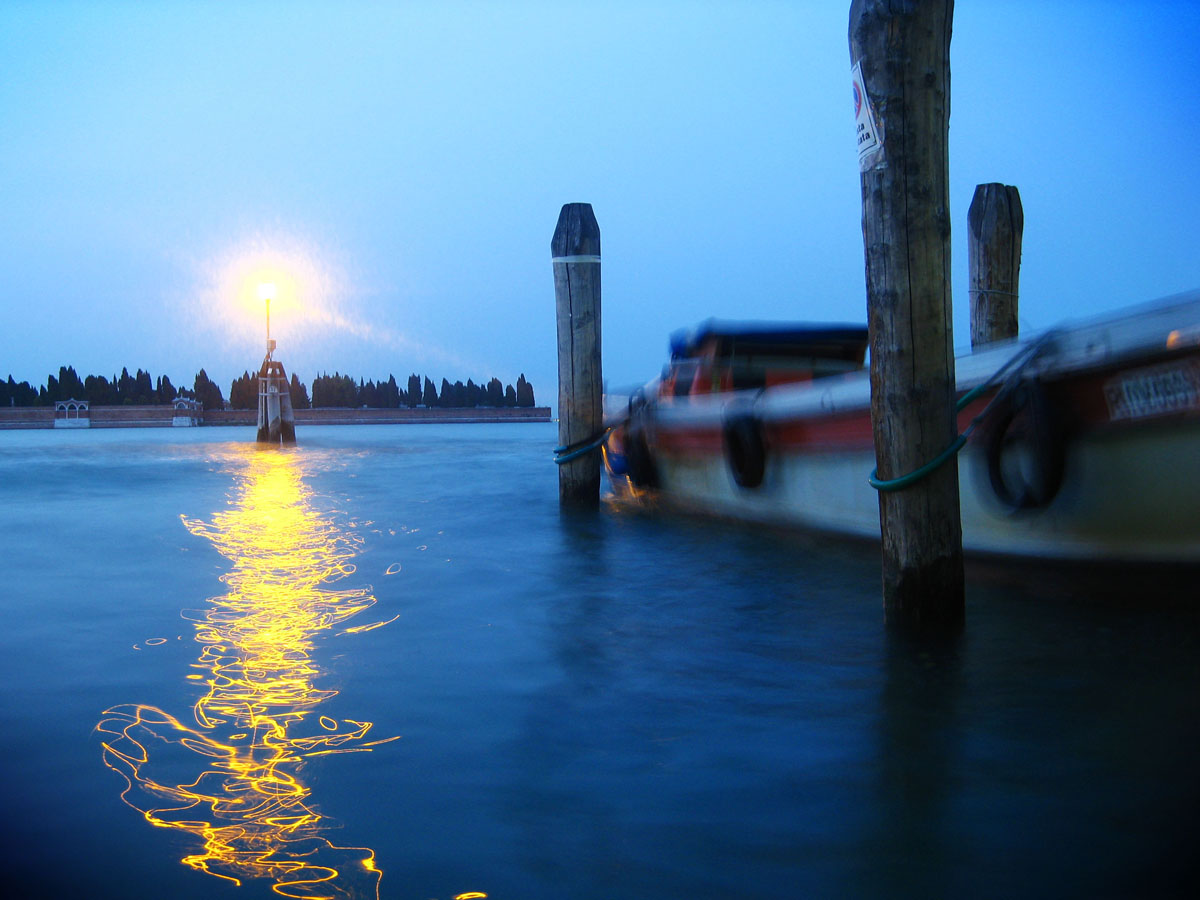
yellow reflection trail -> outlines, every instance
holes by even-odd
[[[214,515],[212,523],[183,518],[190,533],[209,539],[233,566],[221,579],[229,590],[192,618],[197,642],[203,647],[191,679],[208,687],[193,708],[194,726],[152,706],[127,704],[108,709],[99,725],[105,763],[128,781],[121,798],[155,826],[191,833],[202,841],[202,849],[181,859],[186,866],[241,884],[243,879],[270,878],[277,894],[301,899],[378,897],[382,873],[370,848],[336,846],[320,834],[326,828],[300,776],[308,757],[367,751],[396,738],[366,741],[372,723],[317,714],[317,707],[338,692],[313,685],[320,671],[310,656],[316,635],[332,629],[376,602],[368,588],[337,589],[331,585],[351,573],[361,539],[337,528],[331,515],[316,511],[293,452],[247,450],[236,458],[244,463],[229,508]],[[342,633],[368,630],[371,626],[357,626]]]

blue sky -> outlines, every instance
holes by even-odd
[[[223,386],[262,359],[262,311],[247,294],[266,272],[282,283],[271,321],[283,363],[307,382],[320,370],[366,377],[530,378],[542,403],[556,400],[554,304],[549,242],[563,202],[592,202],[602,231],[604,375],[615,386],[645,381],[660,370],[670,330],[710,317],[866,321],[861,216],[846,33],[850,2],[442,3],[5,2],[0,13],[0,375],[37,383],[66,363],[85,374],[141,367],[187,385],[201,365]],[[1019,186],[1026,216],[1020,319],[1026,331],[1200,286],[1195,210],[1200,209],[1200,3],[959,0],[954,21],[950,150],[956,344],[968,343],[965,220],[975,184],[995,180]]]

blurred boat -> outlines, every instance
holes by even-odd
[[[963,542],[967,552],[1046,559],[1200,564],[1200,291],[1099,318],[1066,325],[1030,339],[994,344],[955,360],[962,452],[958,454]],[[603,456],[617,500],[662,503],[710,515],[879,539],[879,518],[866,355],[868,340],[865,326],[709,322],[671,337],[671,358],[661,377],[625,397],[605,398],[610,433]]]

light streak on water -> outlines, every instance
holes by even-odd
[[[336,526],[333,515],[316,510],[296,453],[249,449],[235,457],[240,469],[229,507],[208,521],[182,518],[191,534],[208,539],[233,567],[221,577],[228,591],[191,617],[201,652],[187,683],[207,686],[192,708],[193,725],[151,705],[126,704],[107,709],[97,729],[103,736],[103,761],[128,781],[121,798],[155,826],[193,834],[201,846],[181,860],[184,865],[240,885],[244,879],[271,879],[276,894],[299,898],[378,897],[382,873],[370,848],[337,846],[321,834],[328,827],[302,777],[308,758],[369,751],[397,737],[368,740],[371,722],[325,716],[317,709],[338,692],[316,686],[321,670],[311,655],[316,639],[375,604],[370,588],[340,588],[333,586],[356,570],[352,562],[362,539]],[[341,629],[340,635],[368,631],[394,619]]]

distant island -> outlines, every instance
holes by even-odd
[[[83,400],[94,406],[128,406],[171,405],[178,397],[199,401],[205,410],[254,410],[257,406],[258,391],[257,374],[246,372],[231,383],[228,402],[218,385],[210,379],[203,368],[196,374],[191,388],[176,388],[166,375],[155,378],[139,368],[133,376],[124,367],[119,377],[89,375],[81,379],[72,366],[63,366],[57,377],[49,375],[45,384],[35,387],[26,381],[15,382],[11,374],[0,385],[0,407],[47,407],[66,400]],[[403,390],[392,374],[386,381],[367,381],[338,373],[317,375],[309,389],[293,372],[288,390],[294,410],[318,408],[371,409],[418,409],[531,408],[535,406],[534,389],[521,373],[514,387],[493,377],[485,384],[441,379],[440,391],[428,376],[410,375]]]

